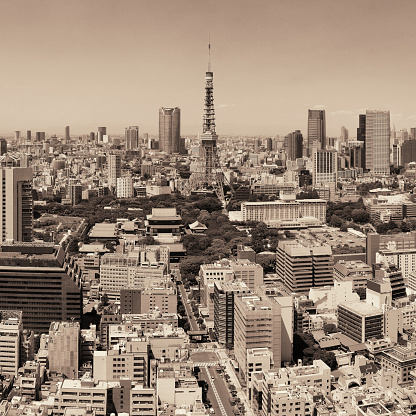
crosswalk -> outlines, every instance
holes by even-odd
[[[194,362],[193,364],[194,368],[195,366],[200,367],[215,367],[219,365],[219,362],[217,361],[215,362]]]

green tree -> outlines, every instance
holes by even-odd
[[[354,209],[351,213],[351,217],[354,222],[362,224],[365,223],[367,223],[369,220],[370,219],[369,214],[365,209]]]
[[[189,280],[197,282],[195,276],[199,276],[200,265],[205,263],[207,260],[205,256],[190,256],[181,261],[180,266],[180,271],[182,278],[185,282]]]
[[[325,323],[323,327],[325,333],[327,334],[334,333],[338,332],[338,329],[336,325],[332,323]]]
[[[338,228],[342,226],[343,222],[343,220],[338,216],[334,214],[335,215],[332,215],[330,219],[329,224],[332,227],[336,227]]]
[[[276,257],[275,255],[261,254],[263,255],[258,254],[256,258],[256,263],[260,264],[263,268],[263,272],[264,274],[271,273],[275,273],[276,271]]]
[[[102,307],[105,307],[109,305],[109,299],[107,294],[105,293],[101,296],[100,303]]]

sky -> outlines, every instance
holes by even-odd
[[[342,125],[349,129],[350,137],[355,137],[359,114],[368,109],[391,110],[391,123],[397,129],[416,127],[416,32],[413,21],[416,11],[416,0],[244,0],[0,0],[0,134],[7,135],[19,130],[45,131],[49,134],[63,135],[65,126],[71,126],[71,134],[86,134],[106,125],[109,136],[123,134],[125,126],[138,125],[141,133],[158,134],[158,111],[160,107],[181,107],[181,135],[196,135],[202,131],[205,74],[208,60],[208,40],[211,39],[211,63],[214,74],[214,98],[218,135],[276,136],[299,129],[307,136],[307,109],[326,109],[327,136],[339,136]]]

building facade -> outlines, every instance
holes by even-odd
[[[32,183],[33,172],[31,168],[0,168],[1,192],[2,197],[0,204],[1,218],[2,224],[0,231],[1,241],[12,240],[26,242],[30,242],[32,238],[33,212]]]
[[[39,333],[48,333],[51,322],[58,321],[68,321],[73,320],[80,322],[82,311],[82,295],[81,272],[75,260],[67,257],[62,247],[57,247],[50,243],[15,243],[2,245],[0,255],[0,309],[22,310],[22,319],[24,328]]]
[[[127,151],[132,150],[137,150],[139,147],[139,127],[137,126],[130,126],[125,128],[125,148]]]
[[[381,338],[383,334],[383,312],[378,308],[364,302],[358,301],[354,302],[350,302],[340,303],[338,306],[338,327],[341,332],[358,343],[364,343],[371,338]]]
[[[163,107],[159,109],[159,150],[163,151],[169,154],[175,153],[179,153],[180,139],[180,110],[178,107],[172,108],[163,108]]]
[[[366,110],[366,137],[365,141],[366,151],[366,168],[372,173],[378,175],[390,175],[390,111],[372,110]]]
[[[307,292],[312,287],[321,287],[329,285],[333,285],[333,259],[331,247],[326,245],[318,246],[311,246],[303,245],[295,241],[280,241],[277,248],[276,263],[276,270],[277,274],[291,292]]]
[[[307,139],[308,145],[309,156],[312,156],[314,147],[318,149],[326,149],[326,129],[325,114],[325,110],[308,110],[308,135]]]

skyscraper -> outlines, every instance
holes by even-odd
[[[15,131],[15,138],[16,142],[18,142],[19,144],[21,136],[21,132],[19,131]]]
[[[32,203],[32,179],[33,175],[32,168],[16,168],[4,168],[0,169],[1,187],[1,195],[0,210],[1,216],[0,241],[3,242],[8,239],[17,241],[30,242],[32,237],[33,208]]]
[[[313,181],[314,185],[318,184],[331,183],[337,183],[337,152],[334,150],[317,150],[313,155],[314,168],[313,171]]]
[[[6,139],[2,138],[0,138],[0,155],[3,155],[7,153],[7,143]]]
[[[180,110],[178,107],[172,108],[165,108],[161,107],[159,111],[159,150],[164,151],[167,153],[179,153],[180,127]]]
[[[70,126],[66,126],[65,129],[65,141],[68,142],[70,141]]]
[[[139,145],[139,127],[137,126],[129,126],[131,127],[126,127],[125,132],[125,149],[128,150],[137,150]]]
[[[390,151],[390,111],[372,110],[366,110],[366,126],[365,131],[366,137],[365,141],[366,153],[366,169],[370,170],[373,174],[388,175],[390,171],[389,155]]]
[[[41,142],[45,141],[45,132],[36,132],[36,140],[37,142]]]
[[[103,139],[104,135],[107,135],[107,132],[106,127],[98,127],[97,140],[97,142],[103,142]]]
[[[294,132],[290,133],[287,137],[287,156],[288,160],[294,161],[299,158],[302,158],[303,152],[303,136],[300,130],[295,130]]]
[[[342,126],[341,129],[341,136],[340,138],[343,143],[346,143],[344,142],[348,141],[349,134],[348,129],[344,126]]]
[[[121,158],[119,154],[111,154],[108,158],[108,183],[110,187],[114,187],[115,188],[117,184],[117,178],[121,177]]]
[[[325,110],[308,110],[308,146],[309,156],[312,156],[312,149],[315,141],[317,149],[325,149],[326,145],[326,129],[325,114]]]
[[[26,140],[29,141],[31,141],[31,130],[27,130]]]

